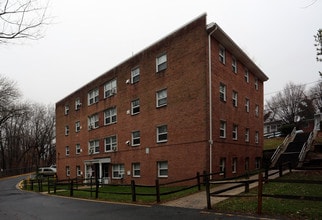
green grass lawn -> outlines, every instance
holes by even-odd
[[[132,202],[131,187],[127,186],[106,185],[99,188],[98,199],[101,200],[117,202],[123,202],[130,203]],[[181,191],[169,194],[166,193],[170,192],[175,191],[185,188],[183,187],[160,187],[160,200],[163,202],[171,200],[185,196],[193,193],[198,192],[198,188],[196,185],[195,187]],[[156,203],[156,191],[155,187],[136,187],[136,194],[144,194],[142,195],[136,195],[136,202],[144,204],[152,204]],[[73,196],[75,197],[91,199],[95,199],[96,194],[95,191],[95,186],[91,187],[87,186],[83,186],[73,190]],[[70,189],[66,186],[61,187],[59,186],[56,191],[56,195],[70,196]],[[47,191],[47,185],[43,185],[44,191]],[[38,188],[34,186],[34,190],[38,191]],[[51,186],[51,193],[53,193],[53,189]],[[165,193],[167,195],[161,195]]]
[[[264,145],[263,150],[270,150],[275,149],[281,144],[282,144],[285,138],[286,137],[275,137],[277,138],[264,139]]]
[[[263,197],[263,207],[262,212],[264,215],[289,218],[294,219],[322,219],[322,201],[295,200],[289,199],[280,199],[267,197]],[[287,183],[282,183],[271,182],[264,184],[263,193],[265,194],[286,195],[317,196],[322,197],[322,185],[320,184]],[[239,197],[231,198],[217,204],[213,208],[214,210],[220,212],[224,212],[243,213],[255,215],[257,212],[257,189],[252,189],[249,194],[254,195],[254,197]],[[322,180],[322,172],[314,171],[307,172],[294,172],[281,177],[282,179],[293,180],[291,179],[302,180]]]

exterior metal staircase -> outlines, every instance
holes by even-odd
[[[302,166],[307,153],[310,149],[314,135],[311,131],[311,133],[297,133],[295,127],[292,132],[287,136],[282,144],[277,148],[275,152],[271,158],[271,167],[276,167],[284,163],[289,162],[293,168],[300,166]]]

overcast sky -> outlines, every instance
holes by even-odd
[[[307,89],[320,79],[318,72],[322,70],[322,63],[315,62],[316,54],[313,37],[322,26],[322,1],[318,0],[312,5],[315,0],[220,0],[189,0],[166,0],[162,1],[142,0],[120,0],[116,1],[96,0],[87,1],[83,0],[51,0],[50,11],[55,23],[46,28],[45,38],[35,41],[24,41],[24,45],[0,45],[0,74],[4,75],[17,82],[18,87],[23,94],[23,99],[34,101],[45,104],[54,104],[90,81],[124,61],[202,14],[207,13],[207,23],[215,22],[237,43],[262,70],[270,78],[265,84],[265,99],[269,98],[275,92],[283,89],[288,82],[301,83],[307,84]]]

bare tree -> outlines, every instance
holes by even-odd
[[[321,81],[318,83],[310,89],[309,94],[311,99],[312,99],[314,107],[315,107],[315,111],[318,112],[322,113],[322,83]]]
[[[2,0],[0,3],[0,43],[7,43],[13,39],[21,39],[25,38],[30,39],[38,39],[43,37],[42,27],[47,23],[48,18],[46,14],[48,6],[48,4],[44,5],[45,6],[40,5],[40,0]]]
[[[306,101],[307,98],[304,92],[306,86],[302,85],[297,85],[290,83],[286,85],[283,91],[272,97],[266,103],[266,110],[271,112],[276,120],[282,120],[286,124],[292,124],[302,119],[304,108],[309,104]]]

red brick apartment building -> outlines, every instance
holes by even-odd
[[[165,182],[192,177],[198,172],[218,172],[225,168],[227,176],[239,175],[259,167],[262,154],[263,138],[263,84],[268,78],[216,23],[206,24],[206,13],[105,73],[56,103],[57,173],[59,178],[94,177],[102,178],[105,183],[128,183],[133,180],[140,184],[154,184],[156,179]]]

